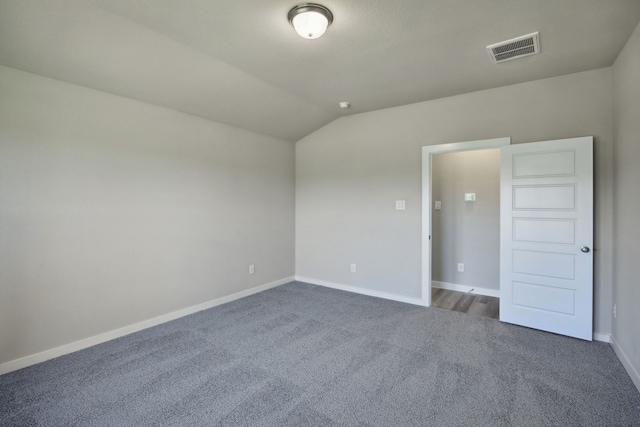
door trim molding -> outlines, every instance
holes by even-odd
[[[423,146],[422,149],[422,250],[421,261],[422,267],[421,278],[422,282],[421,293],[421,299],[424,306],[431,306],[431,242],[430,237],[432,228],[431,217],[431,180],[432,154],[465,151],[470,151],[497,148],[511,144],[511,137],[503,137],[491,139]]]

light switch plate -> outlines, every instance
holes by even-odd
[[[396,200],[396,210],[405,210],[405,200]]]
[[[441,210],[442,206],[442,202],[440,201],[435,201],[435,210]]]
[[[467,201],[476,201],[476,194],[474,193],[465,193],[464,200]]]

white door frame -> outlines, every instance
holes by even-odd
[[[511,137],[504,137],[492,139],[425,146],[422,147],[422,254],[421,258],[422,268],[422,301],[425,306],[431,306],[431,289],[432,285],[431,268],[432,252],[431,248],[432,222],[431,207],[432,203],[431,199],[432,187],[431,177],[432,169],[432,155],[442,153],[479,150],[497,148],[511,144]]]

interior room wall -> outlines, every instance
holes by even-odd
[[[611,329],[612,231],[612,76],[610,68],[605,68],[356,115],[340,118],[296,143],[296,276],[311,281],[319,281],[411,298],[421,298],[421,146],[505,137],[511,137],[513,144],[585,136],[595,136],[595,332],[609,333]],[[406,210],[395,210],[395,200],[406,200]],[[357,263],[356,273],[350,272],[350,263]]]
[[[640,301],[640,276],[636,268],[640,259],[640,226],[638,218],[640,217],[640,44],[640,25],[635,30],[613,66],[614,98],[614,177],[615,187],[614,268],[614,277],[613,302],[617,307],[617,314],[613,321],[613,330],[615,346],[640,391],[640,311],[637,306]]]
[[[0,66],[0,364],[164,314],[294,276],[294,143],[269,137],[124,98]],[[248,275],[248,264],[255,264],[255,275]]]
[[[495,290],[499,290],[500,194],[500,149],[434,154],[432,158],[432,201],[441,201],[441,210],[436,210],[432,202],[432,281]],[[463,200],[465,193],[475,193],[477,201],[471,202]],[[458,272],[457,263],[464,263],[464,272]]]

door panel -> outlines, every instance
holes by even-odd
[[[513,210],[558,210],[575,209],[575,186],[569,185],[545,185],[533,186],[513,186]]]
[[[593,311],[593,137],[571,139],[512,145],[501,148],[501,287],[500,316],[502,321],[588,340],[592,340]],[[588,252],[581,251],[582,246],[588,248]]]
[[[535,284],[516,282],[513,283],[513,303],[517,306],[567,314],[570,315],[575,315],[575,293],[571,290],[563,289]]]
[[[573,151],[557,152],[552,152],[534,153],[515,155],[513,158],[513,178],[519,178],[542,176],[549,176],[572,175],[575,173],[575,154]]]
[[[571,245],[575,244],[575,220],[563,220],[543,219],[535,219],[515,218],[513,224],[513,240],[517,242],[549,243],[566,244]]]
[[[554,278],[559,279],[566,279],[575,280],[575,256],[568,254],[522,250],[513,250],[512,254],[513,272],[515,273]]]

